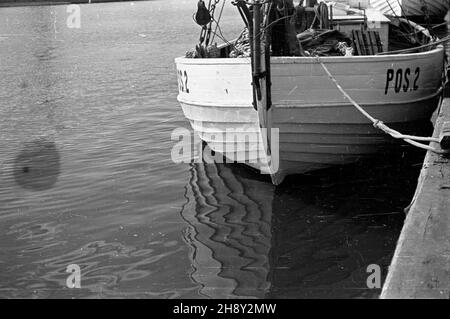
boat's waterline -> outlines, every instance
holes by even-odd
[[[394,144],[391,137],[373,127],[371,122],[355,109],[330,80],[316,58],[300,57],[271,57],[272,100],[273,105],[269,112],[273,129],[277,129],[276,148],[279,154],[272,153],[272,162],[277,155],[278,164],[271,168],[266,165],[270,161],[260,135],[257,143],[249,143],[249,135],[261,130],[257,112],[252,105],[251,67],[249,58],[235,59],[196,59],[176,58],[180,89],[178,98],[185,116],[191,123],[194,130],[213,150],[222,154],[227,158],[239,161],[270,173],[275,184],[280,183],[286,175],[301,173],[334,165],[350,163],[378,152],[391,149]],[[438,104],[442,90],[442,73],[444,61],[444,48],[440,46],[433,50],[426,52],[397,55],[343,57],[322,57],[322,61],[348,94],[367,110],[372,116],[405,133],[417,132],[423,122],[428,121]]]

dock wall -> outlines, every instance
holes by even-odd
[[[382,299],[440,298],[445,299],[450,299],[450,159],[428,151],[424,161],[415,195],[407,215],[381,295]],[[450,98],[445,98],[436,119],[433,136],[438,137],[445,121],[450,121]],[[436,147],[440,146],[436,143],[432,143]]]

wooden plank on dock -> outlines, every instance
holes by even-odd
[[[450,299],[450,159],[428,151],[425,158],[415,195],[403,227],[381,296],[381,298],[441,298]],[[438,137],[443,123],[450,120],[450,99],[444,99],[441,109],[436,121],[433,136]],[[439,143],[432,143],[434,147],[439,147]]]

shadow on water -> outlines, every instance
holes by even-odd
[[[367,267],[374,263],[381,267],[383,281],[405,217],[404,210],[412,199],[424,154],[408,150],[408,155],[400,154],[395,157],[386,157],[321,171],[308,175],[293,176],[279,187],[272,186],[267,179],[240,165],[195,163],[190,166],[191,178],[186,187],[186,203],[181,212],[182,217],[188,224],[183,236],[191,251],[190,256],[192,266],[191,279],[202,287],[198,290],[202,296],[214,298],[242,297],[271,298],[376,298],[381,290],[367,288]]]
[[[36,191],[49,189],[57,182],[60,171],[60,156],[55,143],[46,139],[35,139],[34,141],[25,143],[22,150],[16,157],[14,161],[14,177],[17,184],[23,188]]]

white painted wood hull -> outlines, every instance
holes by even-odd
[[[249,59],[176,59],[177,69],[188,76],[186,85],[189,93],[181,87],[178,98],[185,115],[191,122],[192,127],[212,149],[231,159],[245,152],[245,161],[239,161],[271,174],[273,183],[279,184],[286,175],[302,173],[335,165],[350,163],[392,147],[393,139],[377,129],[348,102],[334,85],[314,58],[302,57],[271,57],[273,105],[271,109],[272,127],[279,129],[279,165],[277,170],[268,168],[265,150],[261,147],[262,143],[244,143],[249,131],[259,132],[260,127],[257,114],[252,105],[251,67]],[[320,58],[347,93],[376,118],[395,128],[401,128],[402,133],[415,133],[418,124],[428,120],[438,104],[442,90],[443,48],[440,46],[432,51],[412,54],[377,56],[327,57]],[[223,133],[232,129],[236,130],[238,137],[227,135]],[[395,79],[401,69],[402,74],[396,84]],[[395,74],[389,82],[389,69]],[[229,151],[231,143],[236,147]]]
[[[389,15],[406,16],[411,17],[424,15],[422,8],[424,3],[426,4],[430,16],[443,19],[447,13],[449,9],[449,1],[447,0],[381,0],[371,0],[370,3],[371,6],[379,10],[384,14]],[[400,8],[399,2],[402,6]],[[394,10],[395,14],[392,14]]]

